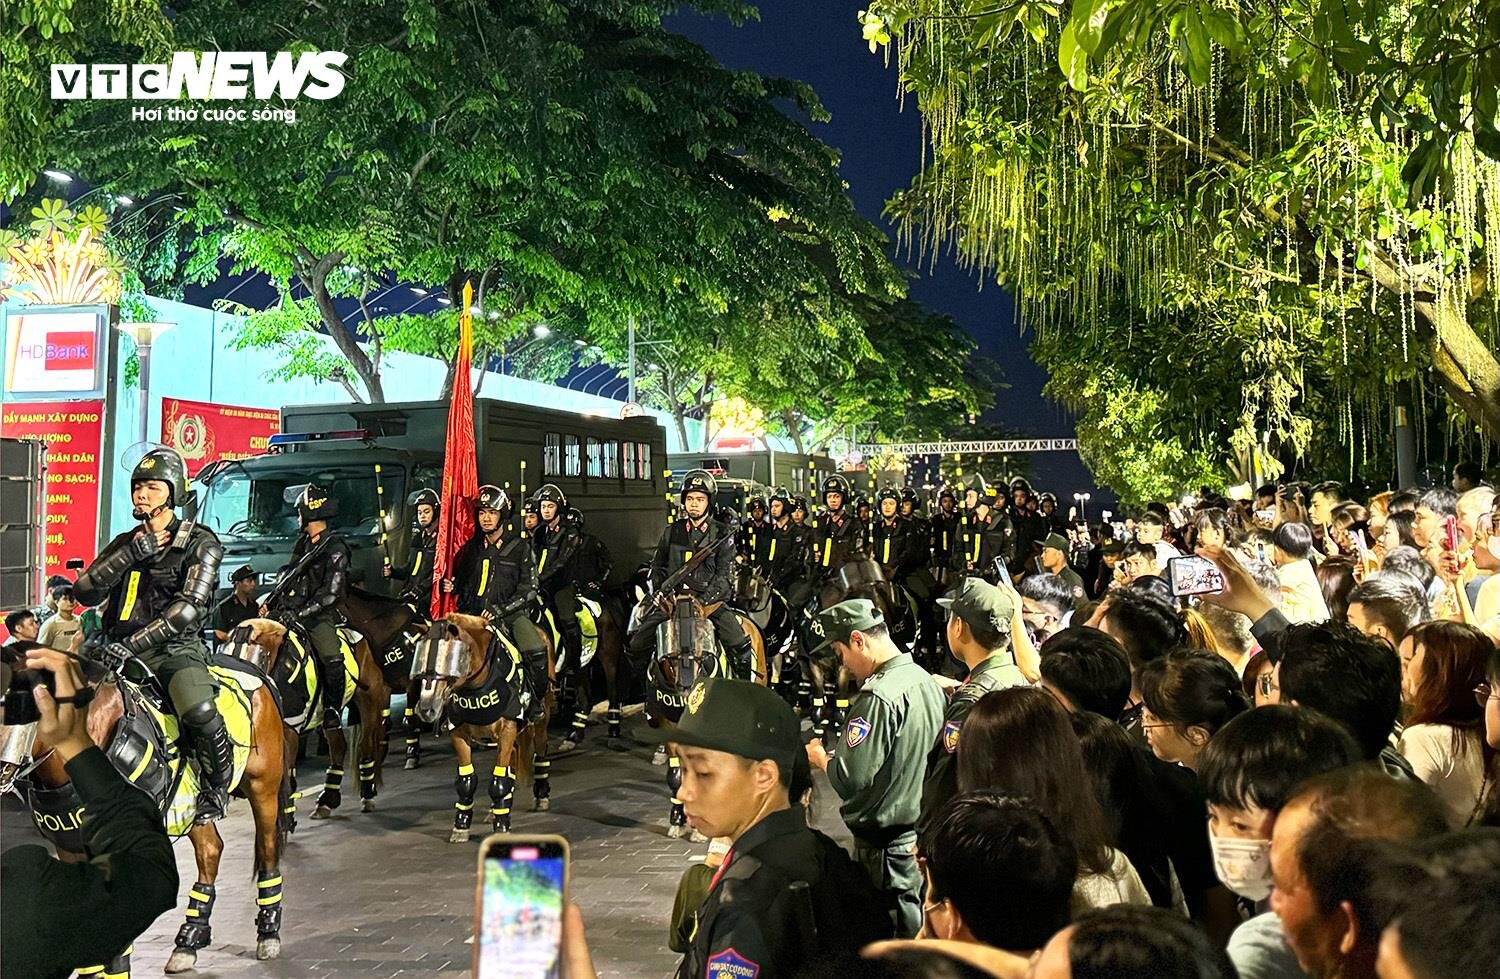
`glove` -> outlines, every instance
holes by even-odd
[[[128,547],[133,561],[140,561],[148,559],[158,552],[156,536],[153,532],[142,532],[133,537]]]
[[[129,661],[135,657],[123,643],[117,642],[112,642],[97,650],[94,656],[95,661],[104,666],[112,672],[121,672]]]

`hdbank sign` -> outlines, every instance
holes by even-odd
[[[347,79],[341,68],[348,56],[341,52],[311,52],[294,56],[291,52],[175,52],[168,64],[52,64],[50,96],[54,100],[117,100],[215,102],[225,103],[275,100],[284,103],[304,98],[323,101],[337,97],[343,90]],[[295,122],[295,109],[283,106],[227,106],[205,107],[176,105],[156,108],[137,106],[132,109],[132,121],[238,122],[249,121]]]

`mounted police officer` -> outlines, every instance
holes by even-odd
[[[439,496],[430,487],[414,492],[408,501],[414,508],[418,531],[413,540],[411,561],[407,568],[399,569],[385,567],[386,576],[407,582],[399,596],[425,615],[430,611],[438,533]]]
[[[216,686],[208,670],[209,657],[199,633],[212,597],[222,556],[221,543],[207,527],[179,519],[173,510],[187,503],[189,489],[185,463],[173,449],[158,447],[146,453],[131,471],[132,516],[143,526],[116,536],[78,578],[73,591],[82,603],[103,607],[103,633],[108,643],[104,657],[118,664],[133,655],[152,670],[163,682],[179,720],[186,745],[199,768],[202,784],[196,803],[196,820],[200,825],[223,818],[227,807],[227,787],[232,777],[233,749],[226,725],[215,704]]]
[[[795,504],[785,489],[776,489],[769,504],[770,520],[767,532],[768,540],[763,559],[764,570],[773,589],[793,608],[802,608],[812,597],[812,587],[809,580],[810,528],[793,520]]]
[[[444,592],[457,595],[458,612],[482,617],[490,624],[503,628],[520,653],[529,688],[528,721],[542,715],[548,684],[546,646],[542,633],[526,614],[538,598],[539,582],[531,548],[519,534],[505,535],[512,505],[507,493],[497,486],[480,486],[476,515],[477,530],[458,552],[454,564],[454,577],[443,581]]]
[[[824,592],[819,601],[825,606],[836,600],[835,593],[838,588],[839,572],[849,562],[870,558],[865,527],[847,505],[850,499],[850,486],[847,478],[840,474],[833,474],[822,483],[822,497],[825,509],[814,521],[813,538],[813,556],[816,584]]]
[[[665,579],[707,546],[713,552],[678,584],[678,590],[688,592],[703,606],[719,605],[709,617],[722,646],[726,650],[734,677],[751,680],[754,666],[753,649],[734,611],[725,603],[732,591],[733,531],[711,518],[709,510],[717,488],[713,477],[700,469],[685,474],[679,499],[681,516],[669,525],[655,550],[651,567],[652,588],[659,589]],[[656,626],[669,617],[676,594],[656,591],[653,609],[641,616],[628,642],[632,664],[642,676],[655,642]]]
[[[338,515],[338,502],[329,490],[309,483],[297,503],[303,530],[293,549],[290,567],[272,594],[267,611],[274,619],[304,631],[313,646],[323,692],[324,712],[321,726],[325,729],[338,728],[346,673],[338,631],[341,617],[338,607],[347,591],[351,552],[341,535],[330,529],[329,522]]]
[[[938,500],[938,510],[930,519],[929,524],[931,537],[932,565],[946,576],[946,572],[952,567],[954,554],[958,546],[960,531],[961,517],[958,512],[956,494],[946,486],[940,493]]]
[[[1003,559],[1008,568],[1015,568],[1016,546],[1013,524],[1008,516],[993,507],[982,478],[977,477],[965,491],[965,508],[960,525],[958,547],[953,556],[951,567],[962,576],[979,577],[993,584],[999,579],[994,563],[997,558]]]
[[[899,512],[903,504],[903,494],[893,488],[885,488],[877,496],[878,512],[873,532],[873,550],[887,580],[911,595],[916,605],[915,639],[927,650],[933,638],[930,610],[935,584],[926,566],[930,558],[929,543],[925,527]]]
[[[569,507],[566,517],[567,521],[578,534],[579,544],[574,563],[574,576],[579,593],[597,602],[605,602],[607,583],[613,571],[613,560],[608,548],[600,538],[587,532],[584,514],[575,507]]]
[[[531,538],[543,600],[552,614],[554,625],[562,641],[563,651],[558,658],[557,675],[561,713],[565,716],[572,713],[575,730],[581,730],[581,722],[587,719],[587,708],[578,709],[576,688],[582,679],[579,670],[583,649],[583,640],[578,618],[576,559],[582,543],[578,530],[564,519],[568,507],[566,495],[556,485],[548,483],[540,487],[533,496],[538,511],[538,526]]]

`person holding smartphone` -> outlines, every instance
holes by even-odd
[[[697,684],[688,695],[680,723],[647,732],[649,739],[671,743],[682,760],[683,783],[679,791],[690,825],[710,838],[726,838],[732,843],[698,911],[692,941],[677,973],[680,979],[711,979],[726,976],[754,976],[765,979],[794,975],[801,967],[826,956],[848,955],[872,941],[890,937],[891,923],[883,901],[862,869],[829,837],[809,827],[803,807],[792,802],[789,792],[794,762],[802,747],[796,714],[773,690],[747,681],[711,677]]]

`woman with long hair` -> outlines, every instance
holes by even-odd
[[[1047,690],[1022,687],[993,691],[979,700],[965,720],[958,751],[958,791],[987,790],[1032,800],[1076,848],[1079,861],[1079,878],[1074,891],[1073,912],[1120,903],[1151,904],[1151,899],[1140,877],[1124,853],[1110,845],[1107,824],[1085,766],[1080,741],[1073,731],[1067,712]]]
[[[1160,760],[1194,769],[1197,758],[1210,739],[1225,723],[1248,708],[1239,677],[1229,663],[1217,654],[1203,650],[1178,649],[1150,662],[1139,673],[1137,682],[1145,707],[1141,722],[1151,749]]]
[[[1483,632],[1466,624],[1436,619],[1417,626],[1404,637],[1399,650],[1402,666],[1402,697],[1410,712],[1397,744],[1419,778],[1433,788],[1448,809],[1455,828],[1469,824],[1478,814],[1495,749],[1486,741],[1486,705],[1475,696],[1478,688],[1487,683],[1486,668],[1495,646]]]
[[[1488,827],[1500,827],[1500,791],[1496,787],[1500,782],[1500,647],[1491,651],[1486,672],[1486,682],[1475,689],[1475,698],[1484,713],[1484,740],[1491,753],[1486,771],[1486,792],[1482,805],[1483,811],[1476,823]]]
[[[1347,621],[1349,596],[1356,584],[1356,576],[1355,565],[1352,559],[1341,556],[1325,559],[1314,571],[1322,595],[1331,619],[1337,621]]]
[[[1398,511],[1389,514],[1376,541],[1376,549],[1378,556],[1382,559],[1399,548],[1405,546],[1418,549],[1414,533],[1415,513],[1411,511]]]

